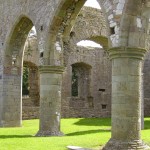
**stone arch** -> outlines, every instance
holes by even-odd
[[[23,59],[23,55],[25,42],[27,38],[28,34],[31,29],[33,25],[32,21],[27,17],[23,15],[21,15],[18,20],[17,20],[10,33],[10,37],[8,39],[5,47],[4,56],[3,82],[5,83],[3,86],[3,93],[5,93],[3,96],[3,103],[2,114],[0,125],[5,127],[6,126],[12,127],[17,126],[21,126],[22,122],[22,75]]]
[[[78,66],[82,66],[88,69],[91,69],[92,67],[89,63],[81,62],[76,62],[72,64],[71,65],[71,66],[78,67]]]
[[[141,61],[143,58],[146,51],[145,49],[145,32],[142,31],[147,30],[147,19],[141,16],[141,8],[142,1],[138,1],[134,0],[133,1],[127,0],[116,1],[106,0],[98,0],[102,7],[105,13],[105,17],[109,26],[110,31],[108,39],[109,47],[109,55],[112,60],[112,79],[113,77],[112,85],[113,89],[112,94],[112,130],[112,135],[110,140],[104,148],[105,149],[137,149],[137,147],[144,149],[147,147],[142,143],[140,135],[140,124],[139,120],[141,115],[141,111],[140,109],[141,105],[140,100],[141,94],[139,88],[141,89],[140,80],[141,82],[141,73],[138,68],[141,68]],[[66,1],[62,1],[67,7],[58,8],[64,12],[63,16],[59,16],[56,20],[58,21],[57,27],[54,34],[52,35],[54,44],[57,43],[56,49],[61,50],[67,51],[68,41],[72,23],[73,21],[74,10],[76,10],[74,6],[77,6],[79,2],[83,3],[78,7],[80,11],[81,7],[85,1],[79,1],[70,2]],[[131,84],[127,82],[130,80],[134,81],[132,83],[137,83],[137,87],[133,84],[134,88],[130,90]],[[131,69],[136,75],[140,78],[133,79],[131,75]],[[71,6],[71,12],[64,11],[68,7]],[[134,105],[132,104],[133,96],[136,101]],[[136,112],[133,112],[133,108],[137,110]],[[55,29],[52,27],[54,24],[52,23],[51,29]],[[55,51],[55,45],[52,50]],[[123,104],[125,100],[127,103]],[[124,68],[121,66],[125,66]],[[134,89],[134,91],[130,92]]]
[[[7,58],[10,57],[12,61],[11,55],[12,57],[13,53],[19,54],[19,52],[22,59],[23,53],[24,45],[27,38],[29,32],[33,26],[33,24],[31,20],[24,16],[20,16],[22,17],[19,17],[19,21],[17,21],[15,27],[14,26],[11,32],[9,37],[11,37],[8,40],[8,44],[7,44],[4,56],[4,60],[5,64],[11,63],[9,62],[11,61],[7,61]],[[23,52],[20,52],[21,51]]]
[[[75,20],[81,9],[86,1],[87,0],[79,0],[75,1],[71,0],[72,1],[66,0],[63,1],[61,1],[60,5],[59,5],[57,10],[56,13],[55,17],[54,17],[50,26],[50,35],[49,37],[51,42],[50,53],[50,64],[58,65],[59,64],[63,65],[64,61],[63,63],[62,56],[63,54],[60,57],[60,49],[62,54],[65,50],[68,45],[68,44],[70,37],[70,33],[75,22]],[[51,60],[53,59],[52,56],[54,56],[55,53],[55,60]],[[108,25],[107,22],[109,21],[106,21],[107,27],[108,29]],[[57,49],[59,52],[59,54],[58,55]],[[106,16],[105,19],[107,20]],[[103,7],[103,5],[100,6]],[[98,3],[101,4],[103,3]],[[59,59],[59,63],[58,61]]]
[[[39,105],[40,101],[39,90],[40,89],[39,86],[39,77],[38,66],[32,62],[26,61],[23,62],[23,66],[24,68],[23,73],[26,73],[25,78],[25,80],[28,76],[27,83],[29,84],[24,83],[25,86],[22,86],[22,90],[28,86],[28,94],[26,94],[26,90],[24,95],[22,92],[22,119],[32,119],[39,118]]]
[[[23,60],[24,59],[23,61],[31,62],[31,63],[36,65],[37,66],[41,65],[39,63],[39,57],[40,53],[39,55],[38,42],[38,37],[36,36],[29,36],[27,39],[25,45],[24,56]]]
[[[6,35],[7,39],[6,38],[7,42],[5,43],[7,43],[5,47],[6,49],[8,47],[8,43],[10,43],[10,41],[15,31],[16,28],[17,30],[17,25],[19,28],[19,23],[20,25],[22,21],[23,23],[23,19],[24,19],[29,22],[31,22],[29,23],[33,25],[33,22],[31,18],[29,18],[31,17],[27,15],[20,13],[22,14],[17,14],[13,20],[11,27],[7,33],[7,37]]]
[[[49,78],[50,82],[54,76],[48,77],[46,73],[53,74],[54,74],[55,71],[55,76],[60,80],[60,73],[62,73],[63,66],[65,65],[64,61],[64,57],[63,56],[65,50],[66,52],[69,48],[69,40],[70,32],[74,23],[74,21],[86,0],[62,0],[64,1],[60,1],[60,2],[56,9],[55,13],[55,17],[53,18],[49,28],[49,33],[50,33],[45,43],[46,43],[46,52],[45,50],[43,55],[42,53],[43,59],[47,60],[43,62],[44,66],[45,67],[41,67],[40,70],[41,77]],[[42,102],[41,100],[40,109],[41,107],[40,113],[41,111],[40,120],[40,129],[38,133],[37,132],[37,136],[40,136],[61,135],[60,128],[60,124],[58,119],[57,121],[55,117],[60,118],[60,104],[58,104],[58,102],[60,103],[60,98],[59,94],[52,94],[55,99],[57,99],[55,103],[52,100],[52,98],[50,98],[45,102],[44,100],[48,98],[44,97],[41,97]],[[53,89],[50,87],[54,85],[50,85],[47,86],[51,92],[47,92],[49,91],[47,90],[44,91],[48,94],[57,92],[58,93],[58,89],[62,88],[58,86],[60,86],[61,82],[60,82],[57,84],[57,88]],[[50,111],[51,111],[53,116],[50,117],[44,120],[42,115],[48,115],[46,114],[45,114],[46,110],[50,113]],[[53,124],[51,127],[48,127],[50,126],[45,124],[45,122],[49,123],[54,121],[55,123],[55,128]],[[47,108],[49,107],[47,106],[53,106],[57,109],[56,110],[52,111]],[[45,84],[45,83],[42,83],[44,88]],[[44,110],[45,105],[48,107],[46,108]],[[52,84],[56,83],[52,82]]]
[[[105,50],[109,49],[108,48],[108,38],[103,36],[94,36],[89,38],[86,40],[90,40],[95,42],[101,45],[104,49]]]
[[[120,20],[120,40],[119,45],[123,46],[132,47],[146,48],[146,38],[145,34],[148,26],[148,18],[144,17],[142,14],[143,8],[144,10],[144,5],[143,1],[133,1],[127,0],[124,6],[122,17]]]
[[[102,45],[104,48],[104,49],[108,48],[108,28],[105,20],[104,15],[100,9],[93,8],[84,6],[81,10],[75,22],[75,24],[72,29],[70,35],[70,43],[76,45],[76,43],[77,43],[83,40],[91,40],[97,43]]]

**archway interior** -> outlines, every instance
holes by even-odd
[[[13,32],[10,40],[8,49],[6,51],[6,58],[10,57],[9,58],[10,61],[4,60],[7,62],[4,64],[20,67],[22,65],[23,55],[23,53],[25,42],[31,29],[33,26],[33,24],[31,20],[25,17],[22,17],[19,22],[16,26]]]
[[[25,43],[24,49],[23,64],[23,87],[22,85],[23,96],[32,97],[34,97],[35,94],[32,93],[34,93],[33,89],[36,89],[37,92],[39,92],[38,81],[38,59],[39,55],[37,43],[37,36],[36,31],[34,26],[33,26],[29,33]],[[37,89],[35,88],[37,85]],[[36,84],[35,82],[36,80]]]
[[[26,17],[21,17],[20,19],[13,30],[11,36],[10,34],[10,39],[8,43],[8,46],[5,51],[4,58],[4,75],[3,77],[6,84],[4,86],[4,93],[8,93],[7,94],[3,96],[3,101],[4,105],[3,109],[6,110],[8,110],[6,116],[6,113],[2,114],[3,115],[4,125],[2,126],[21,126],[22,122],[22,81],[23,61],[23,56],[25,43],[29,33],[33,25],[32,21]]]
[[[24,50],[23,65],[23,69],[22,92],[22,119],[34,119],[39,118],[39,111],[40,95],[39,97],[40,92],[39,73],[38,69],[39,61],[39,55],[37,39],[37,35],[35,27],[33,26],[29,33],[25,43]]]
[[[85,7],[82,9],[81,5],[78,5],[76,9],[74,14],[80,13],[75,17],[70,17],[71,22],[70,27],[66,27],[63,34],[63,38],[69,35],[69,40],[70,47],[66,48],[67,45],[63,46],[65,47],[64,51],[65,63],[67,67],[66,77],[64,76],[63,86],[62,99],[62,106],[68,110],[63,111],[62,107],[62,116],[71,117],[98,117],[102,116],[109,117],[110,115],[110,106],[111,104],[110,99],[110,95],[111,88],[110,84],[111,80],[111,70],[107,54],[104,49],[108,48],[108,41],[106,31],[106,27],[104,17],[99,17],[103,19],[98,19],[97,14],[102,15],[101,11],[96,9],[94,10],[90,7]],[[86,65],[81,64],[83,63],[86,64],[91,65],[91,69],[87,69]],[[97,22],[93,21],[95,18]],[[97,113],[96,110],[100,110]],[[100,20],[103,22],[98,22]]]

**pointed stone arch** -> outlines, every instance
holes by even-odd
[[[4,57],[3,62],[4,62],[3,69],[3,89],[2,104],[1,109],[0,126],[5,127],[12,127],[21,126],[22,124],[22,77],[23,57],[24,47],[28,34],[31,29],[33,25],[32,21],[27,17],[23,15],[21,15],[17,20],[12,28],[11,32],[10,30],[10,35],[6,43],[4,52],[3,57]]]
[[[63,52],[68,45],[70,37],[70,33],[75,22],[75,20],[84,4],[87,1],[85,0],[64,0],[62,1],[61,1],[56,11],[55,16],[52,21],[49,31],[50,33],[49,37],[50,45],[51,45],[49,51],[50,49],[50,64],[54,65],[59,64],[64,65],[63,63],[62,56],[63,54],[60,57],[60,52],[59,55],[57,49],[61,49],[61,53],[64,53]],[[103,9],[101,10],[104,10],[102,3],[98,2],[101,6]],[[109,33],[108,21],[106,21],[108,31]],[[105,14],[105,19],[108,20],[106,16]],[[57,64],[58,60],[60,60],[59,63],[58,62]],[[54,55],[55,57],[55,58],[53,57]]]
[[[43,89],[40,91],[46,91],[44,92],[48,95],[55,93],[56,94],[50,97],[52,98],[46,97],[41,97],[40,112],[41,112],[40,117],[40,129],[38,133],[37,132],[37,136],[44,136],[61,135],[60,128],[60,122],[61,121],[56,119],[58,118],[60,119],[60,102],[61,98],[59,94],[60,92],[62,79],[61,81],[61,74],[64,70],[64,59],[63,54],[64,56],[64,51],[68,48],[69,44],[69,38],[71,29],[74,24],[74,22],[80,10],[84,4],[86,0],[62,0],[57,7],[55,12],[55,16],[53,18],[49,28],[49,35],[46,40],[45,43],[46,51],[43,52],[42,55],[45,60],[43,64],[44,66],[39,69],[41,78],[44,82],[45,81],[44,77],[51,81],[56,79],[57,77],[59,81],[57,84],[57,88],[55,84],[55,90],[53,87],[53,89],[50,87],[54,85],[47,85],[48,89]],[[41,88],[43,87],[44,88],[46,83],[42,82],[41,83]],[[52,107],[52,106],[57,109],[54,110],[48,108]],[[53,126],[55,125],[50,123],[52,122],[56,122],[55,127]],[[51,113],[51,116],[46,115]],[[53,100],[55,97],[55,103]],[[49,72],[49,76],[47,76],[48,74]],[[49,123],[49,125],[47,124],[45,123]],[[51,83],[54,84],[54,82]],[[42,118],[47,118],[45,119]]]
[[[141,87],[140,80],[141,82],[141,72],[139,71],[141,67],[141,61],[146,53],[145,46],[145,33],[142,31],[147,28],[143,27],[146,26],[147,19],[140,17],[136,17],[141,13],[140,6],[142,1],[138,1],[134,0],[132,2],[129,0],[114,1],[108,0],[98,0],[102,7],[102,10],[104,10],[109,30],[109,48],[112,47],[112,49],[109,49],[109,55],[112,60],[112,66],[113,70],[112,79],[113,77],[112,85],[113,89],[112,94],[112,115],[113,113],[112,122],[112,135],[111,139],[103,149],[130,149],[128,148],[137,149],[138,146],[142,149],[147,149],[141,140],[140,133],[140,121],[139,123],[140,115],[140,108],[141,94],[139,90]],[[50,28],[51,38],[53,42],[53,53],[57,50],[61,49],[62,53],[67,49],[69,39],[69,35],[73,21],[75,17],[83,5],[85,1],[80,0],[72,1],[66,0],[61,3],[60,7],[58,7],[60,11],[56,15],[56,17],[53,21]],[[133,74],[139,77],[137,79],[133,79],[131,73],[131,70],[135,73]],[[60,56],[55,52],[56,60],[60,60]],[[138,84],[137,86],[128,82],[130,79],[132,82]],[[134,96],[136,104],[131,103]],[[142,18],[143,20],[143,24],[142,28],[140,23]],[[63,64],[63,59],[62,61],[58,64]],[[138,111],[133,112],[133,108]],[[130,90],[131,86],[135,87]],[[77,7],[79,3],[82,4]],[[68,8],[70,12],[67,13]],[[134,88],[134,90],[131,94],[131,92]],[[127,102],[124,105],[124,101]],[[132,34],[129,32],[133,31]],[[134,118],[136,120],[133,122]],[[57,26],[55,27],[55,23]],[[121,96],[118,94],[122,94]]]
[[[7,59],[7,58],[13,56],[11,55],[15,54],[13,55],[18,54],[20,53],[21,58],[23,55],[23,51],[25,42],[27,38],[29,32],[33,26],[33,24],[31,20],[25,16],[21,16],[16,23],[13,28],[10,34],[9,38],[7,42],[6,48],[4,54],[4,61],[6,65],[8,64]]]

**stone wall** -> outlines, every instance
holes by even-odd
[[[63,76],[62,101],[62,117],[109,117],[111,113],[111,68],[110,61],[108,58],[106,50],[99,48],[81,47],[76,45],[79,41],[87,39],[93,40],[95,36],[102,35],[98,41],[103,45],[104,49],[107,44],[106,39],[107,34],[106,29],[106,24],[103,16],[101,10],[91,8],[87,7],[83,7],[80,13],[77,18],[73,29],[70,35],[70,39],[69,48],[65,53],[64,57],[66,61],[66,68],[65,72]],[[71,94],[72,65],[78,62],[81,62],[91,66],[91,77],[90,86],[91,90],[89,95],[85,98],[79,97],[73,97]],[[148,81],[150,81],[150,53],[145,57],[144,70],[143,68],[144,78],[143,82],[144,86],[144,110],[145,116],[150,116],[150,86]],[[38,59],[39,53],[37,50],[37,42],[35,37],[30,37],[29,39],[31,46],[32,52],[27,52],[27,48],[26,48],[24,60],[28,62],[32,62],[38,66]],[[38,112],[39,106],[35,106],[35,104],[29,106],[23,103],[23,118],[26,119],[30,116],[29,118],[38,118]],[[27,97],[25,102],[30,101],[30,97],[27,101]],[[25,99],[22,100],[25,101]]]
[[[72,51],[69,56],[67,65],[66,70],[63,76],[63,81],[62,100],[62,117],[110,117],[111,101],[111,71],[110,62],[107,55],[103,49],[99,48],[82,47],[76,46],[77,47],[73,47]],[[91,75],[90,82],[90,91],[88,95],[87,93],[87,97],[79,96],[75,97],[71,95],[72,67],[73,63],[74,64],[78,62],[81,62],[87,64],[91,66],[91,72],[90,77]],[[85,88],[87,87],[83,87],[81,88]]]
[[[64,57],[67,62],[66,65],[66,70],[63,76],[62,102],[62,117],[110,117],[111,105],[111,68],[110,61],[107,54],[105,50],[100,48],[82,47],[75,45],[79,42],[83,40],[92,40],[99,35],[97,42],[101,44],[104,48],[108,44],[106,40],[107,33],[105,20],[101,10],[88,7],[83,7],[80,12],[77,18],[74,26],[70,34],[70,45],[68,49],[65,49],[65,53]],[[91,66],[90,89],[90,95],[87,90],[87,97],[80,96],[74,97],[71,94],[72,65],[77,63],[81,62]],[[85,88],[87,87],[82,87]]]
[[[76,21],[70,34],[71,39],[70,40],[71,44],[77,45],[76,44],[76,43],[82,40],[91,39],[94,37],[100,36],[101,34],[101,37],[107,37],[108,33],[106,25],[106,22],[103,15],[102,11],[99,9],[88,7],[83,7],[80,12],[77,18],[76,17]],[[100,44],[103,45],[104,43],[103,44],[102,40]]]
[[[21,92],[23,52],[25,42],[28,34],[32,27],[35,26],[37,30],[38,47],[40,54],[40,101],[40,121],[39,130],[36,136],[58,136],[62,135],[60,129],[60,112],[62,73],[64,69],[64,56],[68,56],[65,60],[65,64],[67,67],[70,56],[71,46],[69,42],[69,38],[72,37],[73,32],[71,32],[72,27],[79,12],[86,0],[17,0],[13,1],[7,0],[0,0],[0,49],[0,84],[1,88],[0,93],[0,127],[18,127],[22,125],[21,113],[22,111],[21,104]],[[96,0],[101,6],[106,20],[108,32],[108,39],[101,34],[96,37],[92,38],[93,35],[84,39],[92,39],[102,44],[104,49],[107,50],[107,42],[109,49],[109,57],[112,61],[112,123],[111,138],[103,149],[109,150],[114,149],[118,150],[123,149],[147,149],[148,147],[142,142],[140,133],[141,129],[141,124],[140,120],[141,114],[140,110],[142,94],[142,61],[148,49],[149,51],[149,42],[148,38],[149,34],[149,26],[150,8],[148,0],[131,0]],[[80,62],[91,66],[90,86],[94,89],[87,92],[88,103],[82,103],[83,108],[90,106],[95,110],[98,104],[93,103],[97,97],[97,90],[104,93],[106,91],[106,87],[100,88],[101,82],[96,87],[93,80],[99,81],[102,72],[100,71],[95,76],[92,70],[95,70],[93,61],[95,60],[87,57],[90,55],[85,56],[79,51],[81,56],[76,56],[73,60],[77,58],[80,61],[84,61],[89,60],[89,62]],[[87,100],[81,97],[80,102],[77,106],[70,104],[75,108],[81,106],[81,100]],[[103,109],[108,107],[106,105],[101,103]],[[99,52],[93,57],[95,57],[101,53]],[[106,62],[104,58],[101,62]],[[81,32],[84,30],[85,26],[83,25],[83,29]],[[99,64],[96,68],[98,71]],[[71,99],[75,101],[79,99]],[[70,107],[66,106],[70,111]],[[69,93],[64,97],[69,96]],[[76,49],[75,45],[73,50]],[[99,112],[99,106],[97,112]],[[100,31],[96,29],[95,31]]]
[[[144,115],[146,116],[150,116],[150,53],[149,51],[145,57],[145,59],[143,67],[143,84],[144,92],[143,90],[144,94]]]
[[[102,36],[106,35],[106,27],[105,23],[104,18],[100,10],[88,7],[83,7],[77,19],[73,29],[70,36],[70,41],[69,48],[65,54],[63,59],[67,60],[66,70],[63,76],[62,95],[62,117],[106,117],[110,116],[111,102],[110,103],[111,79],[111,75],[110,62],[108,58],[107,54],[104,50],[100,48],[82,47],[76,45],[79,41],[92,38],[97,36],[101,34]],[[91,66],[90,81],[90,94],[88,91],[84,98],[79,96],[80,97],[72,97],[71,92],[72,66],[70,65],[77,63],[81,62]],[[30,62],[38,66],[38,59],[39,53],[37,50],[37,41],[34,36],[30,36],[26,42],[24,57],[24,62]],[[34,97],[29,97],[27,98],[23,98],[23,119],[33,118],[37,118],[39,106],[35,106],[33,102]],[[30,105],[27,104],[29,101]],[[86,87],[84,87],[86,91]]]
[[[22,105],[23,105],[22,110],[22,118],[25,119],[35,119],[39,118],[39,106],[35,105],[34,100],[35,102],[35,97],[32,98],[28,96],[23,96],[22,101],[23,102]]]

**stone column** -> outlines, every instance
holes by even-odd
[[[148,147],[142,142],[141,137],[140,131],[141,129],[141,105],[142,91],[141,85],[142,77],[141,79],[142,71],[142,60],[146,51],[145,49],[136,48],[132,48],[118,47],[119,48],[114,48],[109,50],[109,54],[112,61],[112,125],[111,138],[104,148],[102,149],[105,150],[126,150],[133,149],[131,150],[143,149],[147,149]]]
[[[40,125],[39,130],[36,136],[61,136],[62,134],[60,131],[60,124],[61,114],[60,116],[61,110],[61,94],[62,78],[62,74],[64,70],[64,67],[56,66],[41,66],[40,68],[39,66],[40,78]]]
[[[18,127],[22,126],[22,83],[21,68],[13,66],[11,67],[4,67],[3,81],[3,85],[1,88],[2,96],[0,99],[1,104],[0,109],[1,107],[0,114],[0,127]]]
[[[39,106],[39,79],[38,75],[39,77],[38,72],[38,68],[36,67],[29,67],[29,84],[30,90],[29,91],[29,95],[31,99],[36,106]]]

